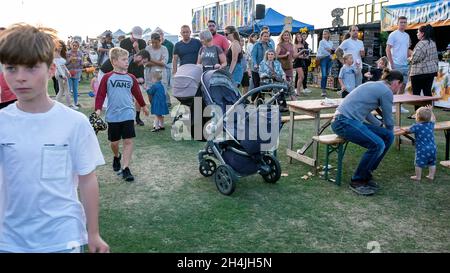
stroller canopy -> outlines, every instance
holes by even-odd
[[[225,114],[226,111],[226,107],[234,104],[238,101],[240,97],[240,93],[235,86],[233,82],[229,73],[223,70],[213,70],[205,73],[203,77],[203,86],[204,88],[203,93],[206,104],[209,105],[215,104],[220,106]]]
[[[174,97],[179,98],[186,98],[193,97],[196,95],[200,82],[203,71],[202,67],[199,65],[191,64],[187,64],[179,67],[176,74],[173,79],[173,93]]]

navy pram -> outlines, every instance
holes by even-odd
[[[205,108],[204,114],[211,117],[210,121],[205,125],[204,132],[207,143],[205,149],[199,152],[199,172],[206,177],[213,176],[218,190],[225,195],[230,195],[235,191],[236,183],[240,177],[256,174],[260,174],[267,183],[275,183],[281,178],[281,167],[277,158],[273,155],[278,145],[279,133],[281,129],[281,118],[278,106],[273,106],[274,102],[289,88],[285,85],[277,84],[267,85],[251,90],[245,95],[241,97],[239,90],[235,87],[229,73],[222,70],[206,71],[201,78],[201,91]],[[278,90],[269,101],[262,105],[256,106],[246,104],[248,97],[268,89],[273,90]]]

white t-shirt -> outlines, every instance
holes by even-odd
[[[71,75],[68,75],[68,70],[66,73],[67,68],[65,67],[66,61],[67,60],[61,57],[57,57],[59,58],[54,58],[54,61],[53,61],[56,66],[56,75],[54,75],[58,78],[60,76],[65,76],[67,77]]]
[[[84,209],[78,198],[77,192],[79,175],[87,175],[95,171],[96,167],[105,163],[97,138],[87,118],[83,115],[55,101],[53,106],[47,113],[33,114],[19,110],[15,103],[0,111],[0,164],[4,173],[0,178],[0,185],[4,185],[0,191],[4,201],[0,206],[0,231],[0,252],[27,252],[31,253],[54,252],[62,251],[72,247],[87,244],[86,219]]]
[[[388,39],[387,44],[391,46],[391,52],[394,64],[399,65],[408,65],[408,50],[411,44],[409,35],[405,32],[402,32],[398,30],[396,30],[389,35]]]
[[[354,40],[350,38],[345,40],[344,40],[340,46],[338,47],[340,48],[344,51],[344,55],[345,54],[349,53],[353,55],[354,64],[358,63],[362,64],[362,60],[361,56],[360,51],[364,50],[364,45],[362,41],[360,40]]]
[[[151,46],[148,46],[144,49],[146,50],[150,53],[151,59],[152,60],[160,61],[166,64],[168,63],[168,59],[169,55],[167,48],[165,46],[161,46],[160,49],[155,49]],[[152,66],[150,67],[146,67],[144,72],[144,76],[146,84],[149,86],[152,84],[151,73],[156,70],[161,70],[162,72],[162,83],[167,86],[167,72],[165,68],[166,67],[156,66]]]

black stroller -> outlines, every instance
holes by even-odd
[[[230,195],[235,191],[236,183],[239,178],[259,173],[267,183],[275,183],[281,178],[281,166],[274,154],[278,146],[279,134],[281,127],[281,118],[278,107],[272,104],[287,90],[287,86],[279,84],[270,84],[252,90],[242,97],[233,83],[230,74],[222,70],[206,71],[201,78],[201,90],[205,106],[205,115],[212,117],[205,127],[207,142],[205,149],[199,152],[198,156],[200,173],[207,178],[213,176],[218,190],[225,195]],[[252,104],[246,104],[247,98],[267,90],[278,90],[271,99],[256,107]]]

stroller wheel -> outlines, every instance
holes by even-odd
[[[268,183],[272,183],[273,184],[277,182],[280,179],[281,175],[281,166],[277,158],[272,155],[264,155],[262,160],[264,161],[264,162],[270,169],[269,173],[262,175],[263,179]]]
[[[217,188],[219,192],[225,195],[229,196],[235,191],[236,183],[237,178],[236,177],[233,170],[230,166],[226,165],[222,165],[217,168],[217,169],[215,173],[215,177],[214,177]]]
[[[199,170],[201,174],[205,177],[211,177],[215,173],[217,168],[216,163],[212,160],[208,159],[206,160],[202,160],[200,163]]]

